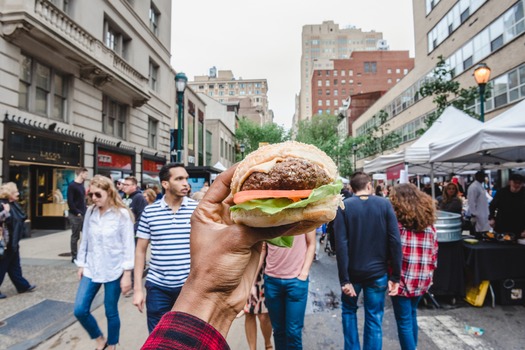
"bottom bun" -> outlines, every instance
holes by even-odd
[[[319,225],[331,221],[335,218],[337,212],[337,208],[342,205],[341,195],[337,195],[307,206],[303,208],[285,209],[278,213],[272,215],[263,212],[258,209],[250,210],[236,210],[232,212],[232,217],[235,223],[253,227],[273,227],[296,223],[302,221],[310,221],[319,222]]]

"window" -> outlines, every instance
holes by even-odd
[[[150,28],[155,35],[158,36],[159,34],[159,24],[160,12],[155,5],[154,5],[152,1],[150,5],[149,14]]]
[[[213,145],[212,143],[213,135],[210,131],[206,130],[206,164],[208,164],[208,165],[212,163],[212,153]]]
[[[334,91],[334,96],[338,96],[338,91],[336,88]]]
[[[401,72],[399,68],[396,68],[395,72],[397,73],[395,74],[400,74],[400,72]]]
[[[22,55],[22,60],[20,64],[19,81],[19,108],[61,121],[65,120],[67,97],[67,80],[66,76],[28,56]]]
[[[337,85],[338,83],[338,79],[334,79],[333,81],[333,85]]]
[[[325,103],[328,108],[331,104],[331,101],[330,100],[326,100]]]
[[[392,74],[392,69],[388,68],[387,70],[387,74]]]
[[[125,35],[123,31],[119,28],[112,22],[107,19],[104,22],[104,41],[105,45],[123,58],[127,60],[128,50],[129,44],[131,40],[129,36]]]
[[[346,75],[346,71],[345,70],[341,70],[341,76],[345,76]]]
[[[108,96],[104,95],[103,97],[102,126],[102,130],[105,134],[120,138],[125,140],[126,134],[126,123],[127,119],[128,109],[126,105],[114,100]]]
[[[347,75],[352,76],[353,76],[353,70],[349,70],[349,74]]]
[[[156,149],[157,147],[157,141],[158,125],[158,121],[150,116],[148,118],[148,147]]]
[[[336,77],[334,76],[338,76],[338,71],[336,70],[333,71],[333,76]]]
[[[364,62],[364,72],[367,73],[376,73],[377,69],[377,62]]]
[[[317,86],[320,87],[322,86],[322,81],[320,80],[317,81]]]
[[[326,95],[329,96],[331,94],[330,89],[326,89]]]
[[[149,65],[149,84],[151,89],[155,91],[158,91],[158,75],[159,67],[154,61],[150,60]]]
[[[388,84],[391,84],[392,83],[392,79],[390,78],[388,78],[387,81]]]
[[[318,106],[322,107],[323,105],[323,101],[322,100],[318,100]]]
[[[55,6],[61,10],[66,13],[68,13],[69,9],[69,5],[70,1],[68,0],[51,0],[51,1]]]
[[[325,82],[325,86],[328,86],[326,87],[330,86],[330,80],[326,80]]]
[[[403,74],[406,75],[408,74],[408,69],[406,68],[404,69],[403,70]]]
[[[318,96],[321,96],[322,94],[322,89],[318,89]]]

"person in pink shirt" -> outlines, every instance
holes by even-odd
[[[275,350],[294,349],[302,349],[302,329],[304,325],[304,319],[307,302],[309,282],[308,278],[309,272],[314,256],[316,245],[315,230],[306,234],[294,237],[294,242],[292,248],[283,248],[269,244],[268,249],[264,279],[266,304],[274,332]]]

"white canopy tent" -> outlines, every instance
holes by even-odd
[[[410,172],[414,174],[428,174],[432,172],[443,174],[454,172],[460,172],[472,168],[470,164],[448,162],[435,164],[433,171],[431,170],[429,145],[434,142],[446,139],[453,138],[466,133],[470,130],[479,128],[482,123],[450,105],[425,133],[415,142],[404,150],[388,155],[381,156],[369,162],[365,161],[364,172],[374,172],[383,171],[389,167],[403,163],[410,167]]]
[[[464,135],[460,135],[456,137],[434,142],[430,144],[431,162],[469,162],[479,164],[494,164],[501,167],[514,167],[525,161],[525,99],[519,103],[501,114],[485,123],[478,128],[474,128]]]

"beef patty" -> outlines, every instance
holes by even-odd
[[[241,191],[252,190],[306,190],[313,189],[332,182],[326,172],[317,165],[309,162],[303,159],[293,158],[288,158],[280,162],[276,163],[269,173],[255,172],[250,175],[245,181],[241,187]]]

